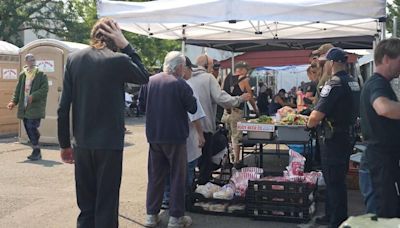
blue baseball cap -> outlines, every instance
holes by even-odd
[[[343,49],[336,47],[334,47],[329,50],[326,56],[326,59],[329,60],[336,62],[342,63],[346,63],[348,58],[347,54]]]

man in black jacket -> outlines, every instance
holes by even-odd
[[[130,83],[143,84],[148,82],[148,74],[139,57],[123,35],[117,24],[109,18],[102,18],[94,26],[91,33],[91,47],[84,49],[69,56],[66,64],[62,95],[58,111],[58,137],[61,149],[61,159],[67,163],[75,163],[75,174],[77,202],[81,211],[78,217],[77,227],[103,227],[107,228],[118,227],[119,192],[122,169],[122,154],[124,143],[124,83]],[[72,150],[70,140],[70,111],[72,103],[72,134],[74,141],[74,149]],[[117,53],[118,48],[123,53]]]

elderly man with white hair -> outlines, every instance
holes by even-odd
[[[166,175],[169,169],[171,190],[169,206],[170,206],[168,227],[186,227],[190,226],[192,222],[190,216],[184,216],[185,206],[185,189],[187,162],[186,140],[189,134],[188,117],[188,112],[194,114],[197,109],[197,104],[192,90],[183,78],[186,59],[180,52],[172,51],[167,54],[164,61],[163,72],[150,77],[148,84],[141,89],[139,103],[141,110],[146,112],[146,134],[149,145],[148,172],[148,183],[146,207],[147,209],[146,227],[156,227],[160,220],[158,215],[161,207],[164,187]]]

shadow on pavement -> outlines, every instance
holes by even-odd
[[[119,217],[120,217],[129,221],[141,227],[145,227],[146,226],[142,223],[132,218],[130,218],[124,215],[120,214],[119,213]],[[165,222],[164,220],[169,219],[168,218],[168,213],[165,211],[161,211],[159,214],[159,216],[161,220],[157,227],[161,227],[162,225],[161,223]],[[166,222],[167,224],[168,220]]]
[[[145,227],[144,224],[141,223],[133,219],[126,216],[120,214],[119,217],[123,218],[133,223],[142,227]]]
[[[48,160],[36,160],[38,161],[24,160],[26,161],[18,162],[19,163],[28,163],[37,165],[41,165],[45,167],[52,167],[56,165],[60,165],[64,163],[56,161]]]

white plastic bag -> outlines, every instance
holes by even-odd
[[[306,158],[299,153],[294,151],[295,150],[290,149],[289,152],[289,165],[287,168],[289,176],[303,176],[304,174],[304,167],[306,159]]]

